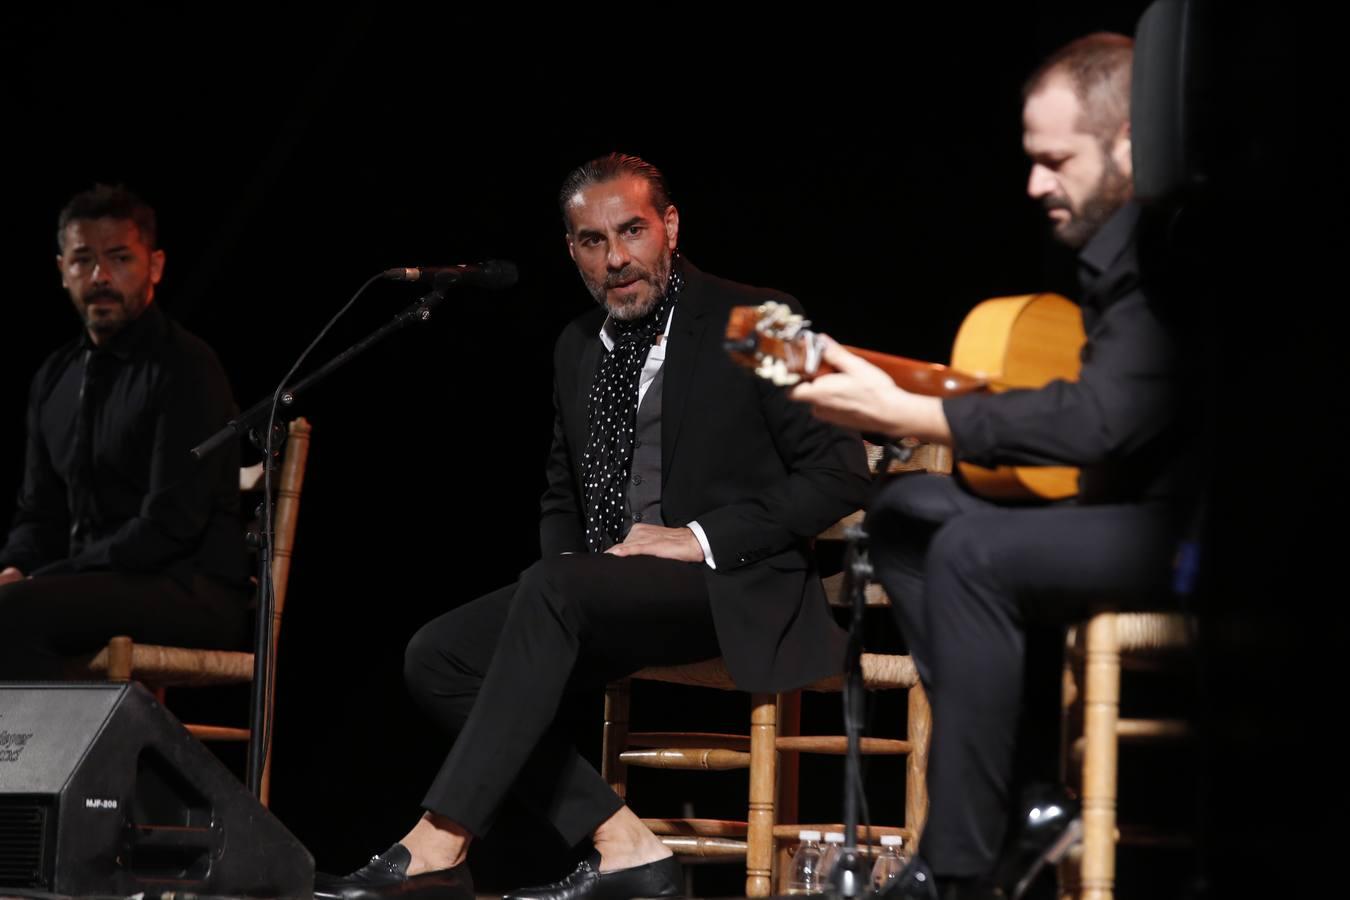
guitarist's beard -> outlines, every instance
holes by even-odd
[[[587,288],[597,302],[606,308],[612,318],[621,321],[633,321],[650,314],[664,296],[669,284],[672,254],[668,250],[661,255],[653,269],[649,270],[636,261],[630,261],[621,271],[608,273],[604,281],[594,281],[582,271],[582,276]],[[632,282],[642,287],[631,296],[611,295],[610,290],[626,282]]]
[[[1097,184],[1091,193],[1083,201],[1080,209],[1075,209],[1070,199],[1064,195],[1048,195],[1041,200],[1045,210],[1061,209],[1069,213],[1069,218],[1054,227],[1054,236],[1061,243],[1076,250],[1084,246],[1108,219],[1132,197],[1132,179],[1123,173],[1108,154],[1104,154],[1104,167]]]

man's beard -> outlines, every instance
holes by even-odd
[[[137,303],[129,303],[127,296],[111,288],[104,287],[93,290],[80,301],[80,310],[87,328],[103,337],[107,337],[117,333],[127,324],[136,318],[139,313],[146,306],[143,296]],[[113,310],[100,314],[94,303],[99,300],[112,300],[117,305]]]
[[[603,282],[593,281],[583,273],[582,277],[589,291],[599,304],[606,307],[611,317],[619,321],[634,321],[650,314],[665,294],[669,280],[671,261],[671,254],[667,252],[662,254],[655,269],[650,271],[633,261],[617,272],[608,273]],[[610,302],[607,295],[608,289],[636,278],[650,286],[646,296],[623,302]]]
[[[1066,197],[1048,196],[1041,201],[1046,211],[1061,209],[1069,213],[1069,218],[1054,228],[1054,235],[1057,240],[1073,249],[1079,249],[1091,239],[1105,222],[1132,197],[1132,180],[1123,173],[1108,154],[1104,154],[1104,168],[1097,184],[1083,202],[1081,210],[1073,210]]]

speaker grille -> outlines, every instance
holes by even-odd
[[[50,886],[48,873],[44,872],[44,862],[49,858],[46,843],[50,832],[47,826],[50,807],[37,798],[0,797],[0,887],[46,888]]]

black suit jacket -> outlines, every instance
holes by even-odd
[[[684,262],[685,284],[675,311],[664,362],[662,420],[662,509],[665,526],[681,527],[696,519],[707,537],[717,569],[704,567],[719,643],[731,675],[742,690],[771,691],[796,687],[842,671],[844,635],[830,616],[808,543],[823,528],[866,503],[868,480],[865,454],[859,437],[812,419],[806,406],[789,402],[783,390],[732,363],[722,344],[730,307],[774,300],[797,305],[783,294],[730,282],[701,272]],[[606,311],[599,307],[569,323],[555,347],[555,425],[541,510],[541,551],[546,556],[586,550],[579,458],[588,438],[587,400],[603,347],[598,336]]]

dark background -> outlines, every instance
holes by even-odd
[[[554,194],[570,167],[613,148],[643,156],[665,170],[682,215],[682,251],[705,271],[793,293],[826,331],[851,344],[942,361],[963,315],[982,298],[1050,289],[1072,293],[1070,256],[1048,239],[1041,212],[1022,193],[1029,167],[1020,150],[1020,83],[1041,58],[1070,39],[1097,29],[1131,33],[1145,3],[1022,3],[902,16],[780,9],[760,28],[734,27],[719,14],[696,20],[616,21],[616,10],[576,9],[557,19],[523,11],[510,23],[462,8],[432,21],[378,3],[322,14],[240,5],[174,10],[133,2],[111,10],[7,13],[3,39],[7,288],[0,384],[0,516],[6,516],[21,472],[24,401],[31,372],[78,327],[53,267],[56,214],[70,195],[99,181],[126,183],[156,207],[168,263],[158,302],[217,349],[242,407],[270,392],[297,354],[366,278],[385,267],[514,259],[522,277],[509,293],[456,292],[428,325],[398,334],[300,402],[315,429],[280,657],[272,810],[312,849],[320,868],[346,872],[405,833],[447,744],[417,718],[401,687],[401,650],[412,631],[437,614],[511,580],[538,555],[535,511],[549,435],[550,347],[561,326],[591,303],[566,255]],[[1213,126],[1219,207],[1230,211],[1204,245],[1239,254],[1214,271],[1224,310],[1240,310],[1278,264],[1265,228],[1281,192],[1277,155],[1288,116],[1281,73],[1293,42],[1276,19],[1234,12],[1219,20]],[[506,827],[475,850],[475,873],[485,889],[556,876],[564,849],[506,812]],[[638,775],[632,796],[640,813],[736,815],[744,789],[739,776]],[[1236,502],[1235,473],[1219,459],[1214,472],[1225,525],[1212,544],[1227,559],[1252,561],[1250,530],[1282,503],[1272,496]],[[1053,774],[1056,663],[1051,635],[1033,667],[1027,771]],[[1268,594],[1286,546],[1277,539],[1260,541],[1258,567],[1213,564],[1207,594],[1242,612]],[[674,696],[654,687],[635,724],[710,717],[696,728],[741,721],[745,699]],[[379,325],[416,296],[412,287],[377,284],[313,357],[322,360]],[[1223,829],[1241,763],[1215,756],[1205,778],[1189,781],[1178,804],[1210,810]],[[1277,356],[1303,336],[1252,323],[1230,331],[1216,324],[1217,360],[1256,337]],[[837,818],[836,769],[810,777],[805,814]],[[1186,860],[1159,887],[1144,864],[1122,869],[1152,896],[1182,895],[1191,883]],[[899,768],[872,772],[873,815],[898,810]],[[587,748],[598,746],[599,697],[587,697],[572,717]],[[1203,692],[1199,704],[1237,733],[1248,719],[1247,699],[1229,707]],[[738,893],[741,877],[730,869],[698,875],[701,893]],[[1217,390],[1219,435],[1235,433],[1245,414]],[[179,697],[169,706],[191,712],[239,700]],[[826,698],[807,715],[828,725],[837,720],[837,698]],[[1214,669],[1250,676],[1233,655],[1216,650]],[[895,638],[879,621],[878,646]],[[881,700],[879,727],[895,712]]]

